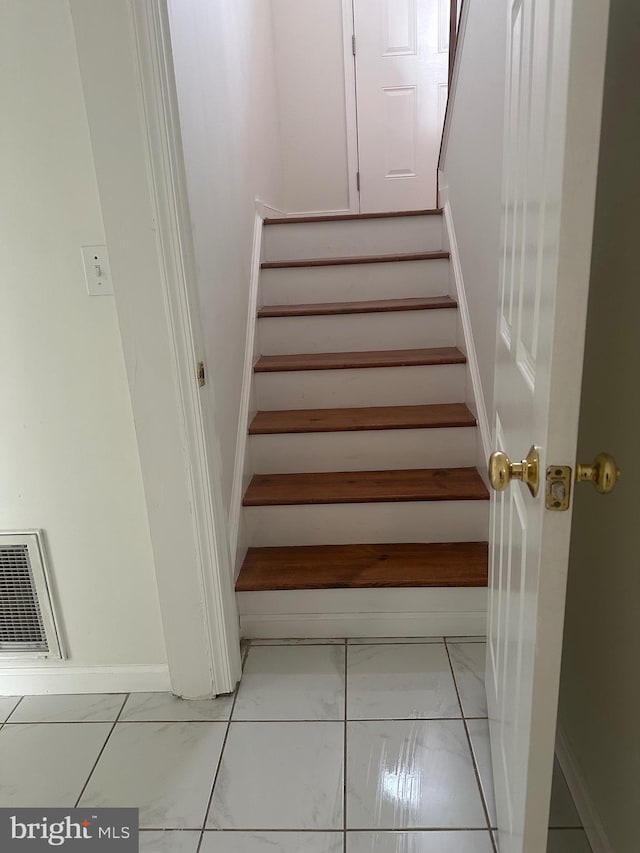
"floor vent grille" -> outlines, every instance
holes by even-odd
[[[44,560],[41,534],[37,531],[26,533],[0,533],[0,658],[13,657],[62,658],[62,652],[51,599],[49,581]]]

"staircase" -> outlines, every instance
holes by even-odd
[[[259,356],[255,362],[252,394],[257,411],[249,424],[249,453],[253,474],[244,496],[244,525],[250,546],[236,582],[243,632],[247,636],[339,636],[479,633],[483,628],[487,562],[488,492],[476,468],[476,420],[465,404],[466,358],[457,345],[457,304],[450,294],[449,253],[443,250],[443,224],[440,210],[398,214],[268,219],[264,221],[258,321]]]

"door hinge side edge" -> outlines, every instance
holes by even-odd
[[[352,52],[353,56],[356,56],[356,36],[354,33],[352,36]]]

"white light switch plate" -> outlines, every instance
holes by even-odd
[[[102,295],[113,294],[113,289],[108,256],[106,246],[87,246],[81,247],[87,290],[89,295]]]

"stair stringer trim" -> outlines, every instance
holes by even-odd
[[[261,306],[260,281],[260,268],[262,257],[263,222],[265,215],[265,204],[256,199],[256,209],[254,222],[244,360],[241,396],[229,516],[229,538],[231,555],[234,566],[234,580],[237,578],[249,545],[247,532],[243,517],[242,504],[244,493],[254,473],[250,454],[249,425],[257,410],[253,377],[253,366],[259,355],[257,324],[257,314]]]
[[[292,215],[284,211],[257,198],[256,199],[256,209],[262,220],[275,216],[278,218],[284,218]]]
[[[486,614],[487,588],[468,588],[394,588],[299,590],[238,593],[242,637],[253,639],[359,637],[416,637],[477,636],[486,634]]]
[[[258,202],[263,218],[272,218],[275,213],[276,218],[288,219],[291,218],[306,217],[327,216],[357,214],[358,210],[354,208],[319,209],[313,210],[285,211],[260,201]]]
[[[444,231],[444,248],[450,252],[450,268],[453,296],[458,302],[458,330],[457,345],[467,356],[466,370],[467,376],[465,396],[465,403],[476,416],[478,429],[478,443],[476,467],[485,481],[487,480],[487,462],[492,449],[492,438],[481,380],[477,354],[474,340],[459,251],[455,231],[450,204],[447,199],[443,207]]]

